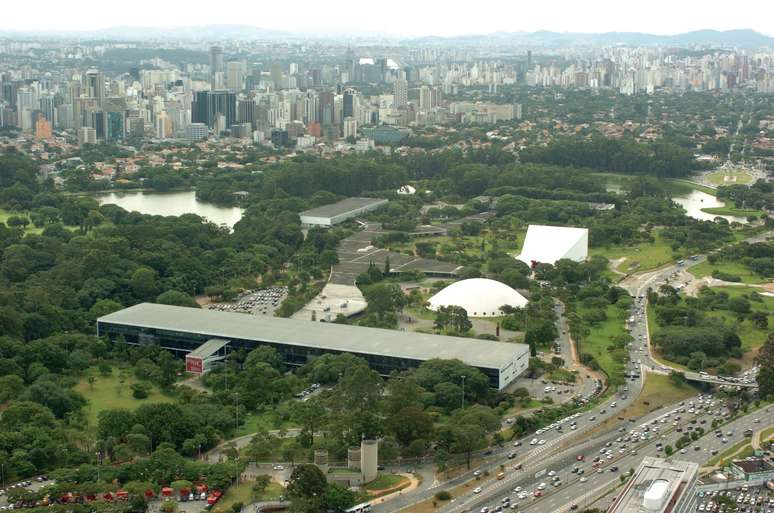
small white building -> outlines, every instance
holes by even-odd
[[[528,265],[532,266],[538,263],[554,264],[561,259],[568,259],[578,262],[584,261],[588,256],[588,229],[584,228],[537,225],[529,225],[521,253],[517,258]]]

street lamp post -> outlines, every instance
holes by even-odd
[[[239,421],[239,394],[237,391],[235,394],[235,435],[238,431]],[[235,472],[236,482],[238,486],[240,481],[239,468],[239,460],[238,445],[236,448],[237,453],[235,460]],[[235,440],[235,446],[237,443]]]
[[[466,377],[465,375],[461,375],[462,385],[462,391],[461,404],[461,408],[464,409],[465,389],[465,381]]]

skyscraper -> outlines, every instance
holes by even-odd
[[[319,103],[320,113],[318,119],[322,126],[332,125],[334,118],[334,96],[332,92],[328,91],[322,91],[319,96]]]
[[[351,117],[355,117],[355,98],[357,94],[356,90],[352,88],[348,88],[343,91],[343,112],[342,114],[343,118]]]
[[[407,105],[408,95],[408,81],[402,78],[396,79],[393,85],[394,101],[394,106],[397,108],[405,107]]]
[[[276,90],[282,89],[282,85],[283,71],[281,64],[277,63],[272,63],[270,70],[270,77],[273,83]]]
[[[229,127],[236,122],[237,112],[237,102],[235,93],[227,91],[198,91],[196,95],[194,102],[192,102],[192,123],[203,123],[211,128],[215,128],[221,115],[223,118],[223,127]]]
[[[419,93],[419,107],[426,110],[432,108],[432,92],[431,88],[425,85],[421,85]]]
[[[227,88],[231,91],[240,91],[244,88],[245,74],[245,64],[243,61],[235,60],[231,60],[227,62],[226,69],[226,74]]]
[[[224,69],[223,49],[219,46],[212,46],[210,49],[210,65],[211,87],[212,90],[219,89],[222,85],[222,80]]]
[[[94,98],[96,101],[98,106],[101,106],[106,96],[106,82],[104,74],[95,69],[91,69],[83,75],[81,87],[81,93],[89,98]]]
[[[255,125],[256,115],[255,102],[250,99],[239,99],[237,102],[237,124],[249,123],[253,126]]]

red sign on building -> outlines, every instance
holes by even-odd
[[[203,372],[203,361],[201,358],[193,357],[186,357],[186,371],[188,372],[200,374]]]

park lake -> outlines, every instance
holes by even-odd
[[[96,199],[102,204],[115,204],[130,212],[135,211],[145,214],[167,216],[179,216],[185,214],[195,214],[217,225],[225,225],[231,228],[242,218],[243,209],[236,207],[227,207],[199,201],[194,190],[164,193],[134,191],[128,192],[113,192],[106,194],[96,195]]]
[[[721,217],[731,222],[747,223],[745,218],[734,216],[712,214],[702,211],[702,209],[709,208],[724,207],[726,203],[709,194],[698,190],[693,190],[689,193],[680,195],[671,198],[686,210],[686,215],[699,220],[707,220],[712,221],[717,217]]]

